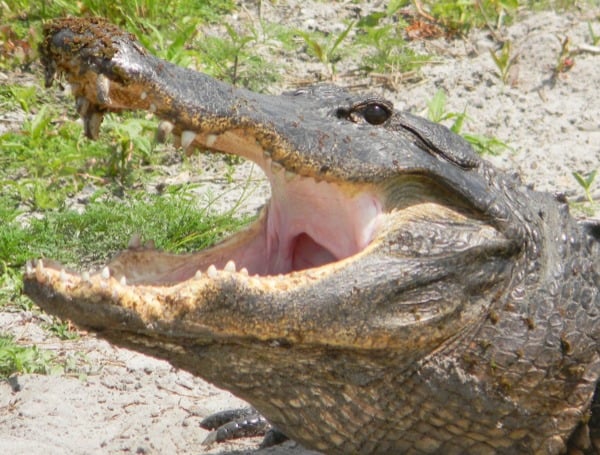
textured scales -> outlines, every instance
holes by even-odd
[[[89,137],[97,137],[104,112],[143,108],[168,121],[182,145],[235,153],[258,162],[271,182],[273,196],[257,222],[241,233],[206,251],[179,256],[141,247],[139,239],[98,273],[72,273],[49,261],[27,264],[24,291],[44,309],[93,330],[109,341],[159,357],[227,389],[251,403],[277,428],[307,447],[329,453],[558,454],[573,448],[594,454],[586,423],[597,424],[591,405],[600,373],[600,261],[599,226],[574,221],[565,202],[532,190],[478,158],[463,140],[444,128],[393,109],[389,102],[372,98],[359,99],[336,87],[314,87],[279,96],[259,95],[218,82],[205,75],[154,58],[129,35],[98,19],[64,19],[48,24],[41,50],[48,85],[58,72],[70,82]]]

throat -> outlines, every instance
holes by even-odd
[[[292,270],[295,271],[321,266],[338,260],[332,253],[305,233],[302,233],[295,238],[292,244]]]
[[[271,179],[272,197],[268,206],[266,228],[266,274],[283,274],[321,266],[347,258],[363,250],[374,238],[382,210],[379,199],[371,192],[367,190],[350,193],[334,183],[318,182],[309,178],[299,178],[293,182],[279,182],[276,177]]]

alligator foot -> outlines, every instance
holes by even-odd
[[[265,448],[280,444],[289,439],[280,431],[272,427],[265,418],[252,407],[247,407],[238,409],[222,411],[211,415],[204,419],[200,424],[202,428],[213,431],[203,440],[203,445],[208,445],[245,437],[265,436],[259,448]]]
[[[269,422],[252,407],[224,411],[213,414],[202,420],[200,426],[205,429],[213,431],[203,440],[203,445],[209,445],[216,442],[222,442],[234,439],[258,436],[264,436],[270,428]]]

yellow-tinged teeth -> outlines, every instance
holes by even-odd
[[[98,74],[96,81],[96,95],[99,102],[103,104],[109,104],[110,102],[109,90],[110,86],[110,82],[108,78],[102,74]]]
[[[157,142],[161,143],[165,143],[168,137],[172,132],[174,128],[173,123],[163,120],[159,122],[156,133],[156,138]]]
[[[213,134],[208,134],[206,138],[205,145],[208,147],[212,147],[216,141],[218,137],[217,135]]]
[[[223,270],[229,272],[236,272],[236,265],[234,261],[233,260],[229,260],[226,264]]]
[[[207,270],[207,274],[209,278],[213,278],[213,279],[217,277],[217,273],[218,273],[216,268],[215,265],[211,264],[208,268]]]
[[[181,133],[181,146],[185,151],[191,145],[194,140],[196,136],[196,133],[192,131],[186,130]]]

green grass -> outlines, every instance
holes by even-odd
[[[25,346],[21,345],[8,335],[4,335],[0,333],[0,379],[4,379],[16,373],[28,373],[49,374],[53,372],[59,372],[63,370],[52,352],[40,349],[35,346]]]
[[[199,207],[196,201],[183,187],[171,193],[149,196],[133,190],[120,201],[111,197],[104,201],[101,189],[97,200],[92,199],[82,213],[72,210],[50,211],[42,218],[32,218],[25,227],[16,221],[5,223],[0,227],[0,259],[9,267],[21,267],[27,259],[34,257],[51,257],[71,266],[79,264],[97,264],[106,260],[117,251],[125,249],[132,235],[139,234],[146,240],[152,239],[158,248],[173,251],[186,251],[204,248],[214,243],[225,235],[240,228],[248,220],[235,217],[231,211],[217,215],[209,213],[210,206]]]

